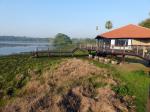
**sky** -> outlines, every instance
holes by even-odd
[[[86,38],[84,37],[92,38],[101,33],[106,32],[105,25],[106,21],[111,20],[113,24],[113,29],[129,24],[137,24],[150,16],[149,14],[150,10],[150,0],[0,0],[0,35],[6,35],[4,36],[10,35],[19,36],[42,37],[54,37],[58,33],[63,33],[73,38]],[[99,26],[99,30],[96,32],[96,26]]]

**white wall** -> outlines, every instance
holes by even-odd
[[[115,39],[111,39],[111,45],[115,45]]]
[[[132,42],[132,40],[130,39],[128,39],[128,45],[131,46]]]
[[[131,39],[128,39],[128,46],[124,47],[115,46],[115,39],[111,39],[111,49],[125,49],[123,48],[127,49],[131,49],[132,41]]]

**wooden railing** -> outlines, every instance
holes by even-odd
[[[55,56],[60,55],[58,56],[67,55],[73,55],[75,51],[79,49],[84,50],[93,51],[97,51],[97,53],[113,54],[116,55],[127,55],[136,56],[150,61],[150,46],[140,46],[136,45],[135,47],[135,45],[127,46],[116,46],[108,45],[102,44],[104,45],[88,44],[81,44],[75,47],[75,48],[70,50],[70,51],[54,50],[50,50],[49,48],[41,49],[37,48],[33,53],[34,56],[38,57],[39,54],[43,54],[45,53],[49,55],[47,56]]]
[[[107,53],[109,54],[128,55],[137,56],[144,59],[149,60],[150,60],[150,46],[140,46],[136,45],[126,46],[118,46],[106,45],[102,45],[96,46],[98,45],[93,45],[87,44],[89,45],[81,45],[79,46],[81,50],[82,49],[91,50],[99,52]]]

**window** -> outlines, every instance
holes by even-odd
[[[115,45],[118,46],[127,46],[128,44],[128,39],[116,39],[115,41]]]

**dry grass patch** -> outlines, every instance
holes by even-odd
[[[22,90],[23,91],[21,95],[12,102],[9,103],[3,108],[4,112],[8,112],[12,109],[12,112],[28,112],[26,111],[33,112],[71,112],[69,111],[75,112],[79,112],[77,111],[84,112],[115,112],[120,109],[121,110],[126,109],[127,111],[127,108],[124,103],[125,102],[121,102],[119,98],[117,98],[115,93],[111,88],[112,85],[115,86],[118,84],[111,75],[111,73],[106,69],[97,67],[87,61],[74,58],[75,59],[64,59],[64,61],[58,65],[55,69],[46,71],[42,74],[40,76],[35,74],[31,78],[31,79]]]

